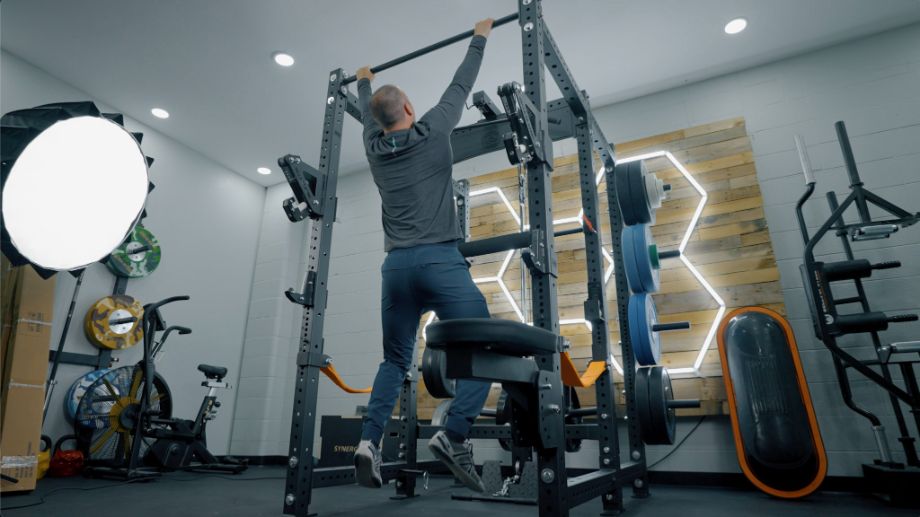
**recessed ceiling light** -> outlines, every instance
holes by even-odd
[[[724,28],[725,33],[732,35],[737,34],[741,32],[746,28],[748,23],[746,19],[742,17],[740,17],[732,20],[727,23]]]
[[[270,169],[266,167],[257,167],[257,172],[262,175],[267,175],[271,174],[271,169]]]
[[[272,55],[274,61],[279,65],[285,67],[289,67],[293,65],[295,61],[293,57],[289,54],[280,51],[276,52]]]
[[[153,108],[152,110],[151,108],[151,113],[156,117],[162,119],[166,119],[170,116],[169,112],[161,108]]]

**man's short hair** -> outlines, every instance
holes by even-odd
[[[376,90],[371,99],[370,104],[370,108],[372,116],[382,128],[387,129],[393,126],[402,120],[405,116],[404,106],[407,100],[406,95],[398,87],[388,84],[382,86]]]

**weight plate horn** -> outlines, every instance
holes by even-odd
[[[690,322],[658,323],[657,316],[657,311],[651,295],[647,293],[638,293],[631,296],[628,303],[628,321],[630,338],[636,360],[643,366],[650,366],[658,363],[661,355],[659,333],[665,331],[690,329]]]
[[[135,345],[143,339],[142,321],[144,313],[142,305],[139,301],[128,295],[113,295],[98,300],[87,313],[84,322],[84,329],[88,339],[98,347],[112,350],[128,348]]]

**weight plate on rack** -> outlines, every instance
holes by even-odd
[[[426,347],[423,353],[422,360],[422,374],[426,389],[434,398],[453,398],[455,394],[456,381],[446,377],[446,355],[444,351],[431,349]]]
[[[629,332],[634,354],[638,363],[643,366],[649,366],[657,364],[660,359],[660,342],[658,333],[652,330],[657,321],[657,314],[654,302],[650,294],[646,293],[638,293],[630,296],[628,304]]]
[[[640,160],[631,163],[632,167],[629,173],[629,178],[631,190],[632,210],[636,218],[635,224],[655,223],[655,214],[647,194],[646,182],[649,175],[645,162]]]
[[[123,243],[113,251],[105,262],[108,268],[117,276],[131,278],[138,278],[148,276],[158,267],[161,259],[161,249],[155,236],[139,223],[131,232]]]
[[[80,401],[87,390],[96,380],[107,373],[110,369],[100,369],[88,373],[75,380],[66,393],[64,400],[64,404],[65,416],[68,422],[74,423],[75,414]]]
[[[641,160],[615,166],[615,173],[618,203],[623,217],[623,224],[628,226],[651,223],[655,223],[655,212],[661,205],[669,188],[653,174],[648,172],[645,162]]]
[[[643,440],[650,445],[673,445],[676,428],[676,416],[674,410],[667,405],[674,397],[670,377],[665,368],[661,366],[648,367],[648,407],[650,419],[649,433],[643,433]]]
[[[649,379],[650,367],[641,367],[636,369],[635,380],[635,399],[637,410],[637,415],[639,422],[640,430],[643,440],[647,442],[646,435],[650,433],[652,424],[650,412],[649,389]]]
[[[143,337],[142,319],[144,311],[140,302],[129,295],[114,295],[98,300],[87,313],[84,322],[84,330],[89,340],[94,344],[102,348],[114,350],[128,348],[138,343]]]
[[[632,291],[636,293],[648,293],[655,292],[660,288],[659,263],[657,248],[652,242],[651,232],[647,224],[624,227],[621,238],[623,250],[624,266],[628,282]]]
[[[637,223],[638,217],[634,211],[634,196],[632,192],[632,183],[630,180],[630,176],[635,164],[640,162],[632,162],[626,164],[616,165],[614,171],[614,175],[617,191],[617,197],[623,220],[623,224],[629,226]]]

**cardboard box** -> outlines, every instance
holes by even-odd
[[[45,385],[51,336],[51,328],[55,279],[45,280],[38,276],[30,266],[3,270],[4,296],[3,317],[4,327],[1,358],[3,375],[0,423],[0,473],[18,480],[14,482],[4,479],[0,484],[0,492],[34,490],[37,476],[37,455],[39,450]]]
[[[6,364],[5,359],[7,352],[7,346],[11,332],[14,294],[17,283],[15,280],[16,274],[10,263],[4,255],[0,254],[0,320],[2,320],[2,333],[0,333],[0,389],[6,385],[8,378],[8,373],[4,366]],[[2,400],[3,392],[0,390],[0,405],[2,405]]]
[[[0,483],[0,493],[34,490],[37,479],[37,465],[40,442],[42,411],[44,395],[44,385],[26,387],[14,386],[6,393],[6,403],[3,409],[3,434],[0,440],[0,472],[17,480],[15,483],[4,478]]]

